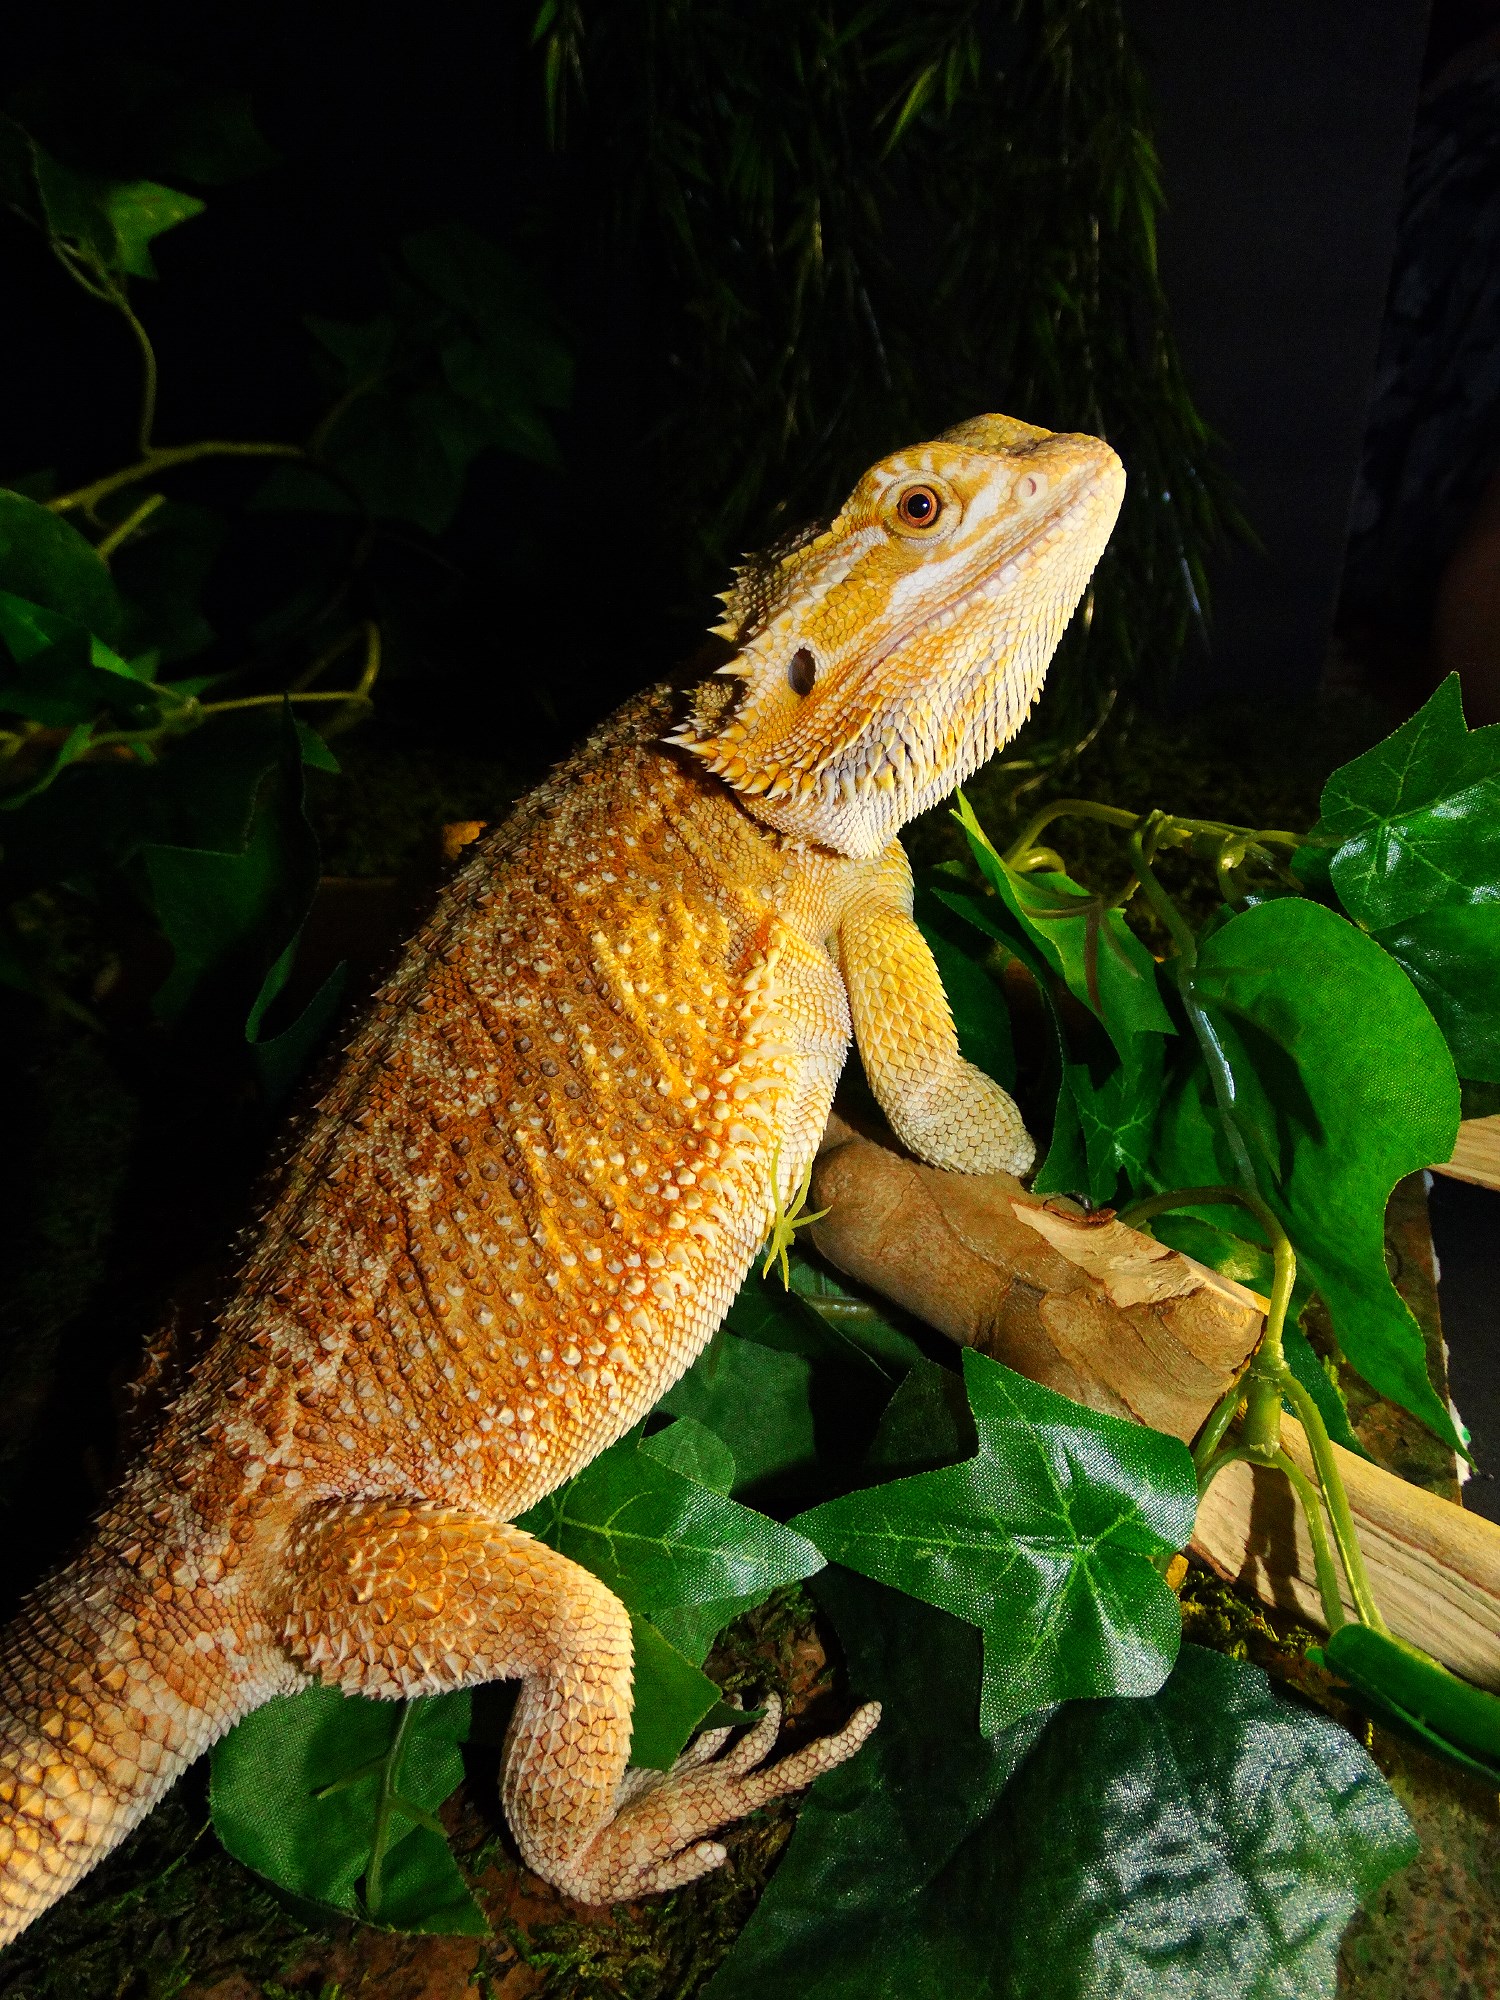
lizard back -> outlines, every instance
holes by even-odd
[[[475,851],[377,999],[295,1155],[216,1345],[154,1454],[196,1475],[187,1499],[204,1528],[225,1530],[269,1499],[392,1490],[519,1513],[644,1414],[714,1330],[769,1219],[773,1151],[782,1185],[801,1172],[822,1126],[849,1038],[848,1008],[803,874],[788,875],[781,841],[660,742],[671,698],[657,690],[631,704]]]

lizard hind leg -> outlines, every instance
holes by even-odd
[[[427,1502],[329,1502],[311,1511],[295,1537],[284,1643],[298,1663],[344,1691],[394,1697],[436,1693],[494,1678],[520,1678],[523,1683],[505,1745],[501,1795],[514,1836],[528,1865],[563,1892],[589,1903],[607,1903],[674,1888],[722,1864],[726,1850],[707,1837],[773,1798],[799,1788],[854,1753],[879,1719],[874,1705],[861,1709],[840,1734],[811,1744],[769,1770],[758,1768],[774,1742],[780,1713],[774,1709],[738,1744],[720,1756],[721,1738],[690,1750],[671,1774],[627,1772],[632,1708],[632,1632],[626,1608],[598,1579],[512,1524]]]

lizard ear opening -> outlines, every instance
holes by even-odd
[[[786,670],[788,684],[795,694],[804,698],[811,692],[817,678],[817,663],[811,651],[803,645],[792,655]]]

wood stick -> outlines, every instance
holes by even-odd
[[[1090,1217],[1066,1199],[1033,1197],[1009,1175],[965,1176],[920,1165],[839,1125],[829,1135],[846,1139],[818,1161],[811,1205],[831,1212],[810,1230],[816,1246],[838,1268],[909,1309],[936,1329],[1081,1402],[1190,1439],[1244,1364],[1260,1335],[1262,1310],[1254,1294],[1103,1213]]]
[[[1091,1407],[1131,1417],[1190,1441],[1260,1338],[1264,1300],[1106,1215],[1087,1216],[1072,1203],[1033,1196],[1008,1176],[963,1176],[920,1165],[834,1119],[815,1173],[811,1205],[831,1212],[810,1231],[818,1250],[841,1271],[903,1305],[934,1328]],[[1478,1684],[1500,1690],[1500,1527],[1335,1447],[1376,1598],[1393,1630]],[[1219,1476],[1200,1510],[1192,1550],[1220,1575],[1315,1627],[1323,1624],[1307,1530],[1285,1478],[1238,1464]],[[1283,1422],[1285,1448],[1306,1471],[1311,1463],[1301,1426]]]
[[[1500,1527],[1335,1446],[1376,1601],[1394,1633],[1418,1645],[1458,1673],[1480,1685],[1500,1691]],[[1212,1485],[1199,1509],[1191,1550],[1225,1579],[1321,1630],[1324,1626],[1307,1527],[1286,1480],[1278,1474],[1241,1463],[1227,1468]],[[1311,1457],[1301,1426],[1284,1416],[1282,1443],[1300,1467],[1311,1475]]]
[[[1462,1121],[1452,1159],[1435,1166],[1434,1171],[1500,1191],[1500,1114]]]

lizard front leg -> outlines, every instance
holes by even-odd
[[[626,1608],[598,1579],[512,1524],[430,1503],[331,1502],[311,1511],[292,1545],[293,1577],[283,1639],[298,1663],[344,1691],[392,1697],[437,1693],[492,1678],[521,1678],[523,1684],[506,1740],[501,1793],[512,1831],[529,1866],[566,1894],[596,1905],[674,1889],[724,1863],[726,1851],[711,1835],[770,1800],[801,1788],[854,1753],[878,1721],[879,1705],[865,1705],[838,1734],[813,1743],[769,1769],[756,1768],[772,1747],[777,1721],[773,1713],[725,1755],[718,1756],[728,1731],[698,1740],[672,1773],[627,1772],[632,1710],[632,1632]]]
[[[933,956],[914,921],[910,865],[899,842],[892,842],[867,880],[854,893],[841,916],[836,939],[858,1047],[872,1089],[895,1134],[922,1160],[934,1166],[970,1173],[1025,1173],[1035,1160],[1035,1148],[1013,1100],[992,1078],[962,1058],[950,1009]]]

